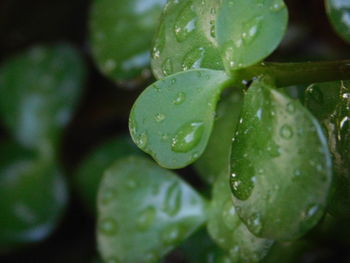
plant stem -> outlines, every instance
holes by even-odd
[[[350,60],[345,60],[341,61],[312,62],[294,63],[275,63],[273,62],[261,63],[246,69],[238,70],[237,75],[242,81],[246,80],[248,81],[260,75],[269,75],[275,80],[275,84],[279,87],[282,87],[296,85],[309,84],[321,82],[344,80],[350,80]]]

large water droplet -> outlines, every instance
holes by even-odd
[[[195,30],[197,21],[197,16],[194,10],[194,8],[191,2],[190,0],[184,7],[179,14],[176,20],[175,27],[174,25],[175,35],[178,42],[182,42],[186,40],[189,35]]]
[[[291,139],[293,136],[293,130],[291,126],[287,124],[285,124],[281,127],[280,132],[280,136],[285,139]]]
[[[111,236],[117,234],[118,230],[117,222],[112,218],[103,218],[99,223],[99,231],[105,235]]]
[[[200,141],[201,140],[204,129],[203,124],[202,122],[191,122],[191,123],[183,125],[177,132],[175,136],[172,140],[172,150],[175,152],[180,152],[184,153],[188,152],[194,148]]]
[[[163,62],[162,67],[162,71],[165,77],[166,76],[171,75],[173,72],[173,66],[172,62],[170,58],[168,58]]]
[[[205,51],[205,49],[201,47],[197,48],[195,48],[188,52],[184,57],[183,63],[182,64],[182,68],[184,71],[195,68],[200,68],[201,66],[202,61],[204,57]]]
[[[285,1],[279,0],[275,0],[275,1],[270,8],[271,11],[274,12],[278,12],[284,9],[286,6],[284,2]]]
[[[137,226],[139,230],[143,231],[148,229],[154,222],[156,215],[156,209],[152,206],[150,206],[145,209],[137,219]]]
[[[245,44],[249,44],[250,43],[254,40],[257,35],[261,25],[261,21],[262,19],[261,17],[257,17],[251,20],[250,20],[244,24],[243,23],[242,34],[242,38]]]
[[[173,183],[167,188],[165,199],[164,199],[162,208],[164,212],[168,214],[170,216],[175,216],[179,211],[181,206],[182,200],[182,193],[178,183]]]
[[[179,105],[183,103],[185,101],[186,97],[185,93],[181,92],[179,92],[176,97],[173,101],[173,104],[178,105]]]
[[[166,116],[164,114],[160,113],[156,113],[154,117],[156,121],[157,122],[161,122],[165,120]]]

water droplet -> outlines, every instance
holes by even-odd
[[[179,183],[172,183],[168,188],[166,192],[166,195],[163,204],[162,208],[164,212],[168,214],[170,216],[175,216],[179,211],[181,206],[182,200],[182,193],[179,185],[177,184]]]
[[[156,92],[160,92],[160,89],[158,85],[154,84],[153,83],[152,88],[156,90]]]
[[[164,114],[160,113],[156,113],[154,117],[156,121],[157,122],[161,122],[165,120],[166,116]]]
[[[317,103],[323,103],[324,99],[323,97],[323,93],[321,91],[317,86],[313,85],[311,86],[307,89],[307,93],[310,94],[312,100],[313,100]]]
[[[164,231],[161,235],[161,239],[164,244],[167,245],[173,245],[178,241],[181,236],[181,232],[179,226],[171,226],[164,230]]]
[[[106,219],[102,219],[99,223],[99,231],[105,235],[111,236],[117,234],[118,230],[117,224],[115,220],[112,218],[104,218]]]
[[[229,251],[231,259],[236,260],[234,259],[238,259],[242,258],[240,256],[240,247],[237,245],[235,246]]]
[[[186,40],[191,33],[195,30],[197,21],[197,16],[191,3],[192,2],[188,2],[180,12],[176,20],[175,19],[176,22],[174,27],[175,33],[176,38],[178,42],[182,42]]]
[[[143,231],[149,229],[151,225],[155,222],[156,214],[156,210],[154,207],[150,206],[145,209],[137,219],[137,226],[139,230]]]
[[[288,102],[287,108],[287,112],[292,114],[295,113],[296,109],[294,102],[290,102],[289,104]]]
[[[136,141],[135,141],[139,148],[144,149],[146,148],[148,141],[148,137],[146,133],[144,132],[142,133],[138,136],[136,136]]]
[[[104,71],[108,73],[112,71],[116,68],[116,63],[113,59],[109,59],[105,62],[104,67]]]
[[[176,97],[173,101],[173,104],[178,105],[179,105],[183,103],[185,101],[186,97],[185,93],[181,92],[179,92]]]
[[[258,33],[259,29],[260,29],[262,17],[257,17],[243,24],[242,32],[242,38],[245,44],[248,44],[252,42],[255,38]]]
[[[254,213],[249,219],[247,222],[247,225],[249,225],[249,228],[255,233],[260,233],[260,232],[262,228],[261,218],[260,214],[256,213]]]
[[[216,38],[216,28],[215,21],[211,21],[210,30],[210,35],[212,38]]]
[[[153,252],[148,252],[145,256],[145,263],[153,263],[158,261],[157,253]]]
[[[184,153],[189,151],[193,149],[200,141],[201,140],[204,128],[202,122],[191,122],[193,123],[186,124],[181,127],[178,131],[175,136],[172,140],[172,150],[175,152],[180,152]]]
[[[135,180],[131,179],[130,179],[126,181],[126,184],[127,188],[131,189],[135,189],[137,186],[137,182]]]
[[[232,158],[233,165],[231,168],[230,186],[234,196],[240,200],[247,200],[250,196],[255,186],[255,181],[254,177],[255,173],[255,170],[251,162],[248,158],[236,159]]]
[[[170,58],[168,58],[163,62],[162,67],[162,71],[165,77],[166,76],[171,75],[173,72],[173,66],[172,62]]]
[[[159,59],[164,48],[165,44],[165,32],[164,25],[165,24],[161,23],[157,35],[155,39],[154,44],[152,51],[152,58],[155,59]]]
[[[205,54],[205,49],[201,47],[197,48],[195,48],[189,51],[184,57],[184,59],[182,65],[182,69],[185,71],[191,69],[200,68],[201,66],[201,64]]]
[[[284,1],[278,0],[276,0],[270,8],[271,11],[274,12],[278,12],[282,10],[286,7]]]
[[[165,133],[166,134],[162,134],[161,137],[162,142],[163,141],[167,141],[169,139],[169,135]]]
[[[102,195],[102,203],[105,205],[109,204],[114,198],[115,200],[116,194],[116,193],[114,189],[108,189],[104,191]]]
[[[285,139],[291,139],[293,136],[293,131],[292,127],[287,124],[285,124],[281,127],[280,132],[280,136]]]

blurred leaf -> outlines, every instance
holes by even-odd
[[[1,213],[0,220],[0,249],[7,249],[19,245],[40,241],[47,237],[52,233],[63,213],[67,202],[67,194],[66,183],[56,166],[40,159],[32,153],[21,148],[13,144],[2,144],[0,149],[3,154],[0,155],[0,209]]]
[[[277,91],[266,79],[261,79],[254,82],[246,94],[241,117],[232,147],[231,166],[231,186],[235,197],[234,202],[237,212],[252,233],[258,236],[278,240],[292,240],[300,237],[313,227],[322,216],[326,205],[332,177],[332,163],[325,136],[316,119],[298,102]]]
[[[193,189],[171,172],[160,167],[146,159],[138,157],[130,157],[118,161],[107,170],[99,189],[98,200],[98,229],[97,233],[99,250],[102,256],[107,262],[111,261],[127,263],[149,263],[156,262],[195,231],[206,219],[206,203]]]
[[[190,164],[197,160],[204,151],[210,136],[212,129],[217,102],[223,89],[230,84],[227,76],[223,71],[203,70],[193,70],[176,74],[159,81],[148,87],[139,97],[136,101],[131,112],[129,120],[129,128],[134,141],[141,149],[148,153],[162,166],[168,168],[180,168]]]
[[[85,158],[78,169],[75,179],[76,185],[80,195],[86,206],[92,214],[96,214],[96,205],[97,193],[98,189],[103,173],[105,169],[112,165],[115,161],[126,156],[131,155],[141,154],[141,152],[134,144],[129,136],[121,136],[108,141],[101,145]]]
[[[142,71],[149,66],[151,41],[156,28],[157,23],[166,0],[94,0],[91,8],[90,23],[90,34],[92,53],[94,58],[102,72],[107,76],[113,80],[118,81],[131,79],[140,75]]]
[[[85,70],[82,59],[77,51],[70,46],[62,45],[57,45],[52,47],[34,47],[20,54],[5,62],[0,68],[0,112],[4,123],[19,143],[26,147],[34,149],[40,148],[49,149],[58,144],[62,134],[63,129],[69,122],[79,99],[85,75]]]
[[[328,16],[333,26],[337,32],[343,39],[349,43],[350,43],[350,2],[347,0],[325,0],[325,3]]]
[[[333,160],[333,165],[334,177],[332,193],[329,208],[331,212],[340,215],[350,217],[350,136],[350,81],[341,82],[334,82],[315,84],[308,87],[305,93],[305,104],[322,124],[324,128],[325,132],[328,136],[328,140],[329,148],[332,154]]]
[[[228,169],[229,164],[232,140],[233,134],[238,122],[241,108],[243,95],[241,91],[235,89],[229,94],[223,94],[217,108],[214,126],[207,147],[202,155],[194,165],[196,169],[199,173],[208,183],[213,184],[218,176],[222,171],[224,166]]]

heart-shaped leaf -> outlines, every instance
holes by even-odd
[[[149,67],[150,59],[150,49],[152,40],[162,9],[165,4],[166,0],[94,0],[91,8],[90,23],[90,36],[92,53],[95,60],[103,74],[116,81],[124,81],[139,76],[145,68]]]
[[[220,2],[215,0],[189,0],[185,1],[169,0],[163,12],[154,43],[153,47],[151,64],[154,75],[159,79],[177,72],[184,71],[193,68],[205,68],[219,70],[223,69],[223,66],[219,51],[216,46],[215,33],[216,10]]]
[[[283,0],[225,0],[221,1],[213,0],[194,0],[184,1],[170,0],[164,10],[154,43],[151,62],[154,75],[159,79],[177,72],[195,68],[205,68],[219,70],[224,69],[223,62],[228,71],[253,65],[267,57],[279,44],[287,27],[288,13]]]
[[[39,241],[45,238],[52,233],[62,215],[67,202],[67,191],[65,181],[54,165],[38,158],[31,152],[26,151],[19,147],[13,144],[4,144],[0,146],[2,154],[0,156],[0,209],[1,213],[0,220],[0,246],[2,249]]]
[[[278,240],[290,240],[300,237],[313,227],[323,215],[328,195],[332,177],[332,163],[326,139],[320,126],[315,118],[298,102],[291,99],[273,88],[269,81],[265,79],[259,79],[253,83],[246,95],[240,120],[232,147],[231,166],[231,186],[235,197],[234,202],[237,212],[252,233],[258,236]]]
[[[288,18],[288,13],[284,0],[223,0],[218,11],[216,25],[216,38],[221,51],[226,70],[233,70],[250,66],[255,64],[262,60],[272,53],[281,41],[287,28]]]
[[[232,195],[229,184],[229,162],[226,166],[226,172],[221,173],[214,184],[212,200],[208,214],[209,215],[208,230],[213,239],[217,242],[219,246],[226,250],[230,256],[232,262],[239,263],[251,263],[260,262],[260,260],[264,258],[274,243],[274,241],[256,237],[250,232],[238,216],[232,202]]]
[[[350,44],[350,2],[346,0],[325,0],[326,8],[328,16],[335,29],[340,36],[346,41]]]
[[[110,140],[101,145],[96,149],[83,161],[78,169],[75,179],[76,183],[77,189],[85,205],[91,213],[96,214],[96,205],[97,193],[98,189],[103,173],[105,169],[112,165],[117,159],[125,157],[129,155],[138,155],[142,153],[136,146],[132,141],[129,136],[122,136]]]
[[[214,126],[209,141],[205,150],[201,157],[194,163],[196,169],[199,173],[208,183],[213,184],[218,176],[223,171],[223,167],[227,168],[230,160],[231,144],[234,131],[237,125],[240,113],[243,97],[242,90],[234,89],[228,94],[223,94],[217,108]]]
[[[161,168],[151,161],[138,157],[130,157],[118,161],[106,171],[99,189],[98,200],[98,245],[100,253],[106,261],[111,260],[115,262],[132,263],[151,263],[157,261],[202,225],[206,218],[206,203],[192,188],[170,171]]]
[[[201,69],[178,73],[168,77],[155,83],[146,89],[139,97],[136,101],[131,112],[129,122],[129,126],[132,137],[135,143],[142,149],[149,154],[162,166],[169,168],[181,168],[193,162],[199,158],[206,146],[212,129],[217,102],[223,89],[230,84],[230,80],[224,72],[218,71]]]
[[[312,85],[307,88],[305,94],[305,104],[318,119],[323,126],[328,137],[329,148],[332,154],[333,160],[333,167],[334,175],[333,189],[329,206],[330,211],[338,215],[340,214],[350,216],[350,151],[349,147],[350,143],[350,82],[341,82],[334,82],[315,84]]]
[[[61,136],[63,129],[71,119],[72,113],[78,101],[85,75],[85,70],[82,59],[77,51],[69,46],[61,45],[50,47],[35,47],[28,50],[5,62],[0,68],[0,113],[4,123],[17,140],[19,142],[26,147],[33,148],[52,146],[56,146]]]

